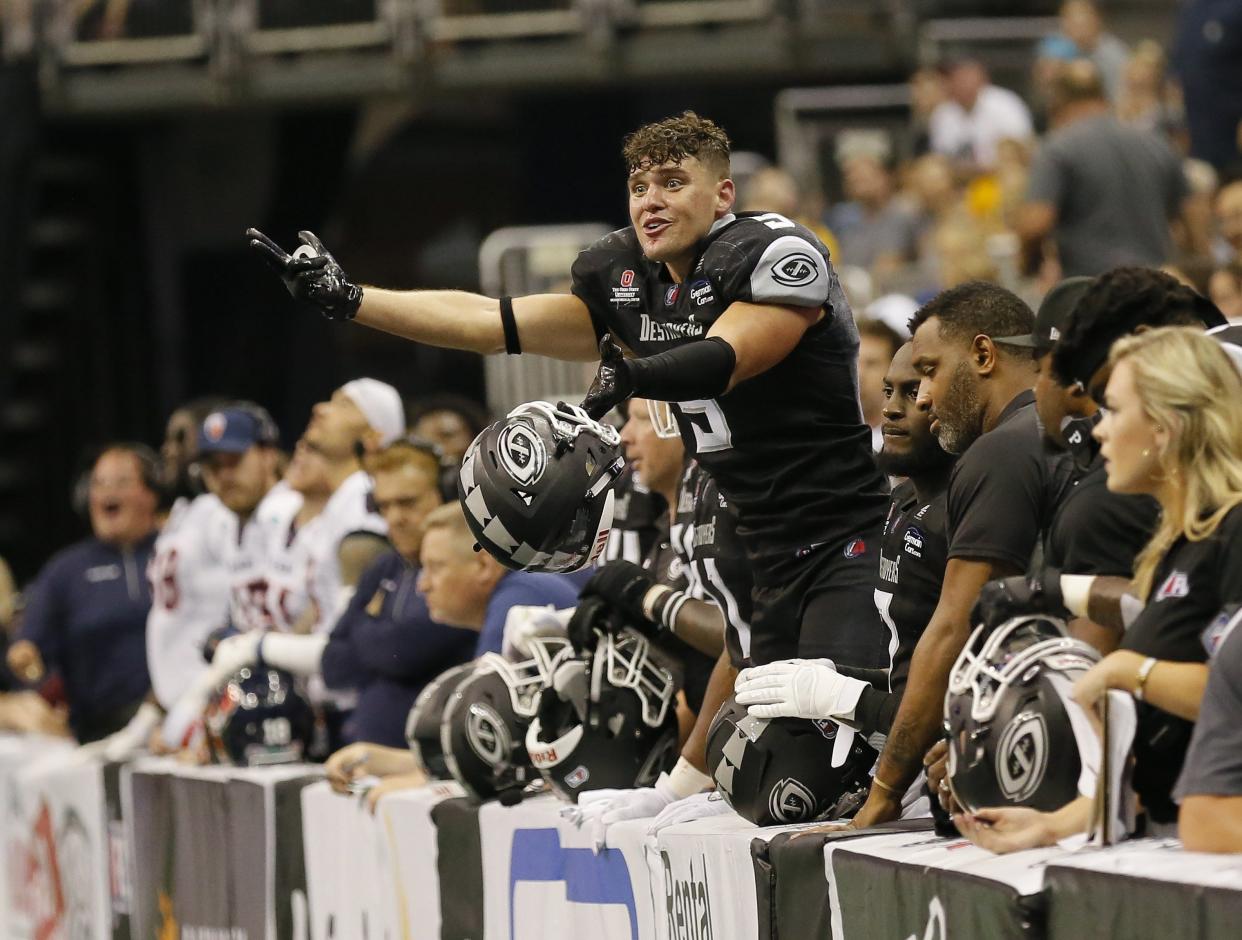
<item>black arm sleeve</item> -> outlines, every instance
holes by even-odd
[[[867,735],[878,733],[887,735],[891,728],[902,697],[900,693],[889,692],[873,687],[864,688],[854,711],[854,723]]]
[[[639,397],[672,402],[689,401],[714,398],[726,392],[736,363],[736,355],[731,345],[721,337],[710,337],[688,343],[674,349],[645,358],[626,360],[626,364],[633,386],[633,394]]]

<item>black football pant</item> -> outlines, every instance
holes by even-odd
[[[788,658],[830,658],[839,666],[888,668],[890,632],[884,625],[874,603],[881,533],[877,530],[841,544],[828,544],[791,564],[782,564],[779,573],[756,570],[751,627],[751,660],[757,665]]]

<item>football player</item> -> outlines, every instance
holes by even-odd
[[[859,341],[853,317],[822,242],[805,227],[776,213],[735,214],[727,135],[714,123],[689,112],[638,129],[624,145],[631,227],[614,232],[581,253],[573,267],[572,294],[493,299],[454,291],[397,292],[355,285],[313,234],[305,232],[293,257],[255,229],[248,233],[251,245],[275,269],[300,305],[335,319],[349,319],[420,342],[487,353],[524,351],[567,359],[604,359],[584,406],[596,418],[631,395],[674,402],[681,436],[740,516],[738,529],[753,570],[752,656],[761,663],[797,655],[830,656],[844,665],[883,666],[886,634],[870,597],[874,552],[887,502],[887,485],[875,466],[858,402],[856,361]],[[612,337],[635,356],[626,360]]]
[[[736,682],[737,701],[758,717],[834,718],[872,735],[886,736],[905,688],[914,648],[934,612],[941,592],[948,551],[945,522],[949,475],[956,457],[944,451],[931,431],[927,402],[917,401],[921,376],[914,370],[912,345],[908,343],[899,348],[883,376],[883,446],[879,463],[885,472],[905,480],[894,490],[882,539],[875,589],[875,603],[890,632],[891,669],[888,675],[838,670],[830,660],[792,660],[745,670]]]

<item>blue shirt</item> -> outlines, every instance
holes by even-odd
[[[430,618],[424,598],[415,588],[418,571],[393,550],[378,557],[362,574],[353,597],[331,633],[321,661],[322,674],[329,688],[358,690],[358,702],[342,730],[347,741],[363,741],[397,747],[405,747],[404,728],[408,713],[423,686],[449,668],[473,658],[478,637],[474,631],[441,625]]]
[[[501,652],[505,620],[510,609],[519,605],[544,606],[551,604],[557,609],[577,606],[578,589],[570,577],[558,574],[507,571],[495,587],[486,609],[484,625],[479,635],[476,656],[486,652]]]
[[[19,636],[36,644],[49,672],[58,671],[62,676],[69,705],[69,724],[79,741],[94,740],[116,731],[129,719],[123,711],[140,702],[149,688],[144,630],[152,599],[146,573],[157,534],[153,533],[137,545],[126,550],[91,537],[62,550],[46,563],[28,594]]]

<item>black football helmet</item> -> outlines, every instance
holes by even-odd
[[[522,405],[483,431],[466,451],[458,476],[459,492],[470,528],[479,545],[509,569],[568,573],[595,561],[607,541],[613,518],[614,485],[624,466],[617,430],[590,419],[580,407],[536,401]]]
[[[473,673],[458,683],[448,700],[440,730],[443,753],[449,772],[472,797],[480,801],[498,797],[505,803],[518,801],[524,788],[539,777],[525,751],[526,729],[535,715],[540,691],[550,682],[557,663],[572,652],[568,641],[559,637],[539,637],[530,641],[531,659],[514,663],[492,652],[477,660]]]
[[[589,655],[566,656],[558,662],[550,687],[541,696],[537,713],[526,734],[525,744],[531,761],[558,794],[573,802],[582,791],[605,788],[632,788],[652,785],[661,772],[670,769],[677,759],[678,728],[675,699],[682,683],[681,666],[634,630],[628,628],[615,635],[605,634]]]
[[[1099,654],[1089,645],[1065,635],[1063,622],[1046,614],[1013,617],[988,634],[986,626],[976,628],[952,669],[945,703],[946,729],[949,736],[948,781],[956,801],[968,811],[997,806],[1023,806],[1045,811],[1056,810],[1076,797],[1082,761],[1069,714],[1069,693],[1074,681],[1099,660]]]
[[[253,766],[298,762],[305,758],[314,736],[315,718],[311,705],[298,689],[295,679],[288,673],[270,668],[244,667],[228,680],[204,711],[204,723],[209,750],[215,762],[240,766]]]
[[[855,797],[866,792],[878,753],[856,732],[833,721],[795,718],[762,719],[753,716],[731,696],[718,711],[708,730],[707,763],[720,794],[739,815],[760,826],[805,822],[822,818],[837,818],[860,803]]]
[[[451,779],[441,742],[441,725],[450,699],[457,686],[474,671],[475,661],[452,667],[439,675],[422,689],[408,715],[405,730],[406,741],[416,761],[430,779]]]

